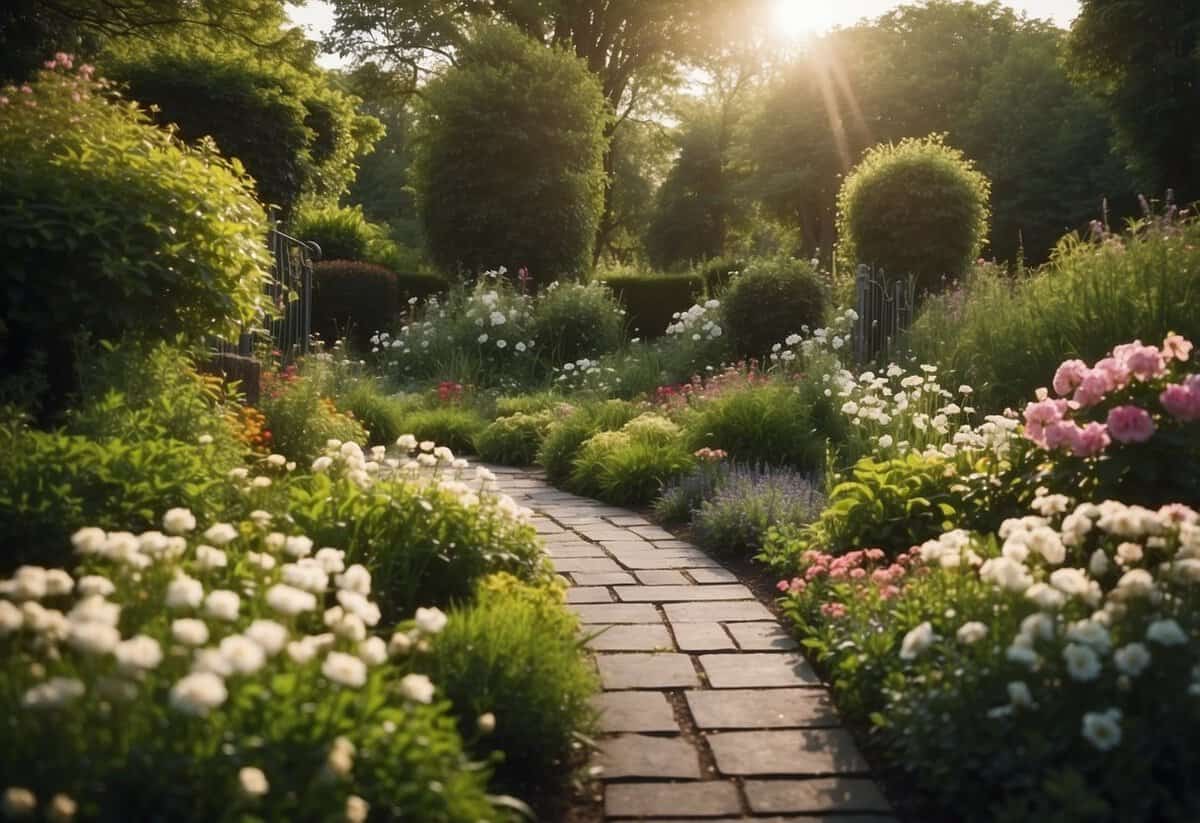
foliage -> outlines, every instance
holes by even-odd
[[[623,341],[623,313],[609,289],[599,284],[559,283],[553,284],[538,297],[532,321],[532,333],[539,352],[551,362],[559,363],[597,356],[617,349]]]
[[[1099,242],[1065,241],[1048,269],[1016,282],[989,269],[976,270],[960,290],[927,302],[914,324],[908,342],[917,357],[976,387],[978,404],[996,409],[1020,404],[1051,376],[1063,358],[1100,359],[1115,345],[1132,339],[1161,340],[1172,330],[1190,339],[1200,339],[1200,325],[1190,308],[1200,286],[1200,223],[1190,221],[1175,225],[1142,225],[1125,237],[1106,236]]]
[[[418,396],[390,396],[385,394],[376,380],[365,378],[354,382],[347,390],[336,392],[336,401],[368,432],[364,444],[377,445],[391,445],[402,435],[410,432],[406,427],[408,415],[424,406],[424,399]]]
[[[475,438],[475,450],[481,460],[502,465],[519,466],[532,465],[536,460],[544,438],[555,420],[555,414],[549,410],[533,414],[518,413],[499,418],[490,424]]]
[[[406,433],[414,435],[418,440],[431,441],[448,447],[457,452],[470,453],[474,451],[476,441],[488,424],[479,413],[471,408],[455,405],[446,405],[438,407],[419,410],[406,414],[403,420],[403,428]]]
[[[714,552],[744,557],[751,557],[760,550],[769,529],[803,526],[815,519],[824,507],[824,498],[811,477],[787,468],[751,467],[736,464],[720,480],[713,494],[701,502],[692,515],[692,533],[699,546]]]
[[[594,255],[597,259],[627,265],[642,256],[645,228],[653,214],[657,185],[669,170],[673,145],[658,122],[628,118],[615,123],[608,149],[607,167],[611,168],[605,214],[602,218]]]
[[[0,231],[5,285],[0,313],[6,331],[2,342],[4,372],[17,374],[39,350],[44,353],[51,390],[59,401],[73,387],[74,355],[67,330],[79,330],[96,338],[115,339],[127,334],[157,341],[184,334],[196,339],[207,334],[235,336],[240,324],[255,320],[270,262],[262,240],[265,229],[261,211],[250,193],[248,179],[216,153],[210,143],[187,148],[167,132],[152,127],[144,113],[114,97],[105,83],[92,80],[90,65],[71,70],[71,58],[65,55],[22,91],[7,89],[0,107]]]
[[[735,354],[745,357],[764,357],[772,345],[807,326],[816,327],[822,323],[829,302],[828,288],[810,263],[793,259],[777,258],[749,262],[730,281],[721,295],[722,311]]]
[[[157,437],[131,442],[120,439],[91,440],[81,436],[32,430],[8,423],[0,431],[0,444],[8,455],[0,468],[0,537],[6,546],[1,567],[9,571],[23,564],[66,565],[70,559],[69,538],[72,532],[88,524],[108,529],[152,529],[161,507],[192,506],[199,512],[211,512],[222,498],[223,466],[214,446]]]
[[[653,504],[654,515],[660,522],[670,525],[686,524],[690,521],[693,513],[705,501],[711,499],[729,474],[730,466],[725,460],[726,454],[719,450],[706,449],[696,451],[697,462],[691,471],[673,479],[665,485]]]
[[[713,371],[716,365],[722,363],[729,352],[729,340],[726,336],[720,302],[714,298],[696,304],[686,310],[673,314],[672,323],[668,325],[666,338],[658,343],[664,381],[677,382],[688,380],[701,373]]]
[[[578,636],[578,619],[566,608],[561,583],[533,587],[503,572],[483,579],[478,586],[475,601],[451,612],[445,629],[438,637],[432,653],[420,663],[455,705],[462,737],[472,740],[477,755],[504,752],[495,774],[505,790],[542,790],[565,776],[577,734],[590,732],[594,716],[589,701],[599,685]]]
[[[1075,74],[1098,93],[1116,123],[1122,151],[1134,167],[1140,183],[1158,192],[1174,186],[1189,201],[1200,195],[1200,141],[1197,137],[1197,113],[1184,89],[1193,88],[1200,77],[1200,11],[1193,5],[1160,1],[1136,3],[1129,0],[1083,0],[1068,40],[1067,62]]]
[[[128,85],[130,97],[155,108],[157,122],[177,125],[180,136],[191,142],[210,135],[225,155],[238,158],[256,182],[262,203],[280,208],[286,220],[304,195],[335,200],[347,189],[355,174],[355,158],[369,149],[383,132],[377,119],[356,113],[356,99],[336,89],[325,72],[312,63],[301,67],[285,60],[268,59],[243,46],[228,41],[198,46],[190,41],[167,38],[148,46],[137,44],[117,52],[109,62],[114,78]]]
[[[941,135],[920,139],[907,139],[870,148],[844,182],[838,196],[838,221],[842,260],[851,268],[859,264],[878,267],[894,275],[911,275],[920,291],[939,291],[943,278],[960,276],[977,256],[987,236],[990,183],[960,151],[947,145]]]
[[[366,262],[384,265],[385,258],[396,253],[395,244],[387,237],[383,228],[367,220],[361,206],[343,207],[327,204],[305,203],[298,208],[290,224],[290,233],[306,242],[316,242],[320,247],[322,260],[340,260]]]
[[[691,468],[693,458],[681,441],[679,427],[664,417],[650,413],[633,418],[617,431],[601,431],[583,442],[573,462],[568,487],[578,494],[595,497],[613,504],[647,504],[655,498],[665,483]]]
[[[602,402],[581,404],[573,412],[550,427],[539,450],[537,462],[543,466],[549,479],[553,482],[562,482],[570,476],[574,461],[584,443],[599,432],[617,430],[638,415],[637,408],[631,404],[616,400]]]
[[[738,275],[746,265],[745,261],[729,257],[723,257],[710,260],[696,267],[695,272],[703,281],[706,294],[711,295],[721,294],[732,279]]]
[[[320,379],[302,374],[293,364],[279,373],[267,373],[263,375],[259,409],[265,417],[275,451],[298,463],[307,464],[320,454],[329,440],[361,442],[366,440],[366,432],[361,424],[337,408],[332,399],[323,393]]]
[[[625,310],[630,329],[636,334],[644,338],[659,337],[670,324],[675,313],[685,311],[702,294],[703,282],[694,276],[681,274],[665,274],[636,272],[631,270],[614,270],[599,274],[600,279],[615,293]]]
[[[486,792],[487,770],[467,760],[444,701],[434,702],[435,684],[388,658],[388,642],[366,626],[378,624],[379,606],[371,600],[370,574],[361,566],[345,566],[342,551],[326,547],[310,566],[294,560],[312,549],[306,535],[274,533],[260,520],[232,523],[201,520],[181,507],[149,519],[166,530],[135,533],[85,528],[71,536],[83,566],[77,580],[58,570],[27,566],[3,582],[4,650],[10,674],[2,698],[7,722],[0,761],[10,799],[14,788],[24,789],[55,818],[68,806],[99,820],[147,819],[159,815],[191,822],[250,815],[264,819],[365,818],[368,809],[385,809],[431,821],[473,821],[494,816]],[[427,645],[436,629],[433,612],[419,617],[413,636]],[[324,613],[322,607],[336,597],[342,605]],[[49,721],[57,732],[41,733]]]
[[[314,268],[313,326],[316,333],[330,343],[348,336],[356,346],[367,348],[371,338],[379,329],[390,327],[401,314],[404,307],[446,289],[448,284],[435,274],[413,273],[400,274],[376,264],[343,260],[319,261]]]
[[[705,447],[724,450],[735,461],[768,465],[785,465],[808,471],[820,470],[825,465],[825,435],[818,427],[817,400],[800,394],[786,383],[752,382],[746,385],[713,392],[693,399],[683,418],[688,443],[693,450]]]
[[[519,414],[534,415],[539,413],[554,410],[560,407],[567,406],[566,411],[571,410],[560,395],[548,391],[535,393],[508,395],[496,398],[494,405],[497,418]]]
[[[607,116],[600,88],[583,63],[560,49],[543,47],[511,28],[495,26],[482,29],[457,54],[457,66],[422,88],[426,107],[416,179],[422,217],[432,259],[447,272],[474,275],[499,265],[524,269],[540,283],[588,271],[602,208],[604,180],[602,164]]]

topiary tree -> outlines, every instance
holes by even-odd
[[[789,335],[801,332],[801,326],[820,326],[829,302],[828,286],[809,262],[782,257],[750,261],[739,274],[733,276],[721,297],[726,329],[737,355],[745,357],[762,357],[768,353],[772,345],[783,342]]]
[[[507,27],[481,28],[459,55],[459,66],[428,84],[415,181],[429,249],[435,263],[447,271],[473,274],[502,266],[514,271],[524,266],[539,283],[585,271],[591,267],[591,253],[603,205],[606,108],[599,84],[580,60],[557,48],[548,48]]]
[[[211,142],[186,147],[172,133],[155,127],[136,105],[118,100],[103,81],[92,81],[90,65],[72,71],[70,57],[60,55],[55,69],[41,72],[36,82],[0,93],[0,276],[0,371],[11,377],[44,358],[50,388],[49,405],[54,408],[74,386],[74,333],[105,339],[131,336],[146,339],[199,338],[207,334],[232,336],[257,314],[271,263],[264,242],[266,223],[248,177],[218,154]]]
[[[880,267],[889,273],[914,275],[918,290],[937,290],[943,277],[960,275],[980,252],[988,231],[990,183],[959,150],[947,145],[940,134],[922,138],[911,138],[870,148],[846,178],[838,195],[839,256],[849,268],[861,264]]]

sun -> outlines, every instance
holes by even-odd
[[[778,36],[785,39],[793,40],[819,33],[828,29],[833,25],[835,2],[831,0],[771,0],[771,23]]]

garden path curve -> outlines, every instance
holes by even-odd
[[[550,487],[539,472],[490,466],[502,490],[535,512],[535,525],[557,570],[572,583],[567,598],[588,633],[604,691],[597,697],[602,735],[597,761],[604,784],[605,820],[731,821],[735,820],[864,823],[896,823],[850,734],[840,726],[827,692],[786,629],[736,576],[697,547],[679,540],[638,514]]]

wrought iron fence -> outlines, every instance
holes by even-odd
[[[273,257],[273,276],[264,288],[269,304],[259,335],[270,338],[272,347],[284,362],[290,362],[300,355],[308,352],[312,330],[313,264],[321,255],[320,247],[316,243],[303,241],[272,227],[266,240]],[[214,341],[215,354],[222,355],[253,356],[256,333],[248,329],[242,333],[236,342],[221,340]]]
[[[859,265],[856,270],[855,289],[855,300],[858,317],[854,332],[854,350],[857,361],[863,363],[892,358],[895,352],[899,335],[911,325],[915,308],[915,282],[911,276],[889,276],[881,269],[877,270],[865,265]]]

